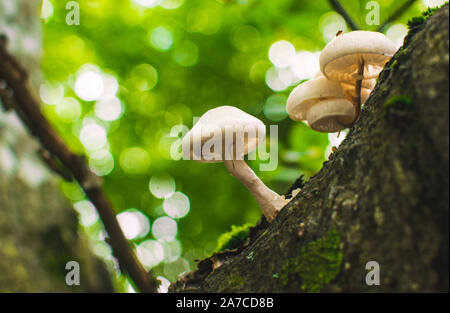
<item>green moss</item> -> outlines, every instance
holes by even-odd
[[[410,30],[423,24],[426,20],[427,19],[423,16],[418,16],[411,18],[407,23],[407,25]]]
[[[385,116],[390,115],[392,112],[397,111],[407,111],[411,109],[413,105],[411,99],[408,97],[403,95],[399,95],[391,98],[386,102],[385,102],[383,106]]]
[[[421,15],[411,18],[407,23],[407,24],[409,31],[407,35],[404,40],[404,46],[406,46],[410,41],[414,34],[418,32],[421,28],[422,25],[441,7],[437,7],[435,8],[429,8],[425,11],[421,13]],[[448,3],[447,1],[446,4]]]
[[[392,70],[393,69],[398,65],[398,61],[396,60],[394,60],[391,65]]]
[[[421,13],[421,15],[414,17],[409,20],[407,24],[410,30],[417,27],[421,25],[437,11],[440,7],[436,7],[434,8],[429,8],[425,11]]]
[[[425,16],[423,17],[428,18],[432,16],[437,10],[447,3],[449,2],[447,0],[447,2],[439,7],[429,8],[420,15]]]
[[[243,245],[248,236],[250,230],[251,224],[245,224],[240,226],[232,225],[231,230],[223,234],[218,238],[217,245],[215,252],[220,252],[229,249],[233,249],[237,248],[242,245]]]
[[[301,248],[300,254],[296,257],[289,260],[283,268],[281,276],[281,281],[283,285],[287,285],[291,280],[299,280],[301,290],[308,292],[319,292],[339,274],[343,255],[339,248],[340,242],[340,235],[336,229],[331,229],[324,237],[312,242]]]

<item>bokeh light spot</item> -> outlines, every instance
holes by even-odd
[[[92,171],[96,174],[100,176],[104,176],[109,174],[114,168],[114,160],[112,155],[109,151],[105,149],[101,149],[90,154],[89,157],[89,166]]]
[[[177,277],[190,270],[189,262],[184,258],[180,258],[174,262],[165,264],[164,269],[164,275],[169,279],[173,281],[177,279]]]
[[[135,209],[130,209],[120,213],[117,217],[119,224],[124,234],[127,239],[134,239],[140,237],[145,237],[150,230],[150,224],[148,218],[144,214],[139,211]]]
[[[280,68],[288,67],[291,63],[295,56],[295,48],[289,41],[282,40],[272,44],[269,50],[269,58],[273,65]]]
[[[399,48],[403,45],[403,41],[408,32],[408,28],[405,25],[401,24],[396,24],[388,28],[386,35],[386,36],[392,40],[396,46],[398,48]]]
[[[161,51],[165,51],[169,50],[172,46],[173,42],[173,37],[171,32],[166,28],[162,26],[159,26],[154,29],[151,33],[150,37],[150,41],[153,47]]]
[[[56,103],[55,112],[60,120],[66,123],[70,123],[75,121],[80,117],[81,113],[81,106],[79,102],[75,99],[73,98],[63,98],[57,105]]]
[[[190,207],[190,201],[189,199],[184,193],[180,192],[175,192],[170,196],[165,199],[163,204],[163,208],[167,215],[173,218],[182,218],[188,214]]]
[[[158,73],[156,69],[152,66],[148,64],[142,64],[137,66],[132,70],[131,75],[129,81],[130,86],[134,87],[141,91],[145,91],[153,89],[157,83],[158,79]]]
[[[160,241],[163,247],[164,251],[164,262],[167,263],[173,262],[175,261],[181,256],[182,248],[180,241],[176,240],[172,240],[166,241],[162,240],[164,241]]]
[[[87,227],[92,225],[97,222],[97,221],[99,217],[97,212],[94,206],[90,201],[84,200],[83,201],[79,201],[75,203],[74,202],[74,207],[77,212],[79,213],[80,217],[80,221],[83,226]]]
[[[48,20],[53,14],[54,10],[54,8],[52,4],[49,0],[44,0],[42,1],[41,12],[41,18]]]
[[[40,85],[39,92],[40,97],[43,102],[49,105],[55,105],[59,103],[64,97],[64,88],[62,84],[55,83],[55,84],[48,83],[44,83]]]
[[[157,276],[157,278],[160,282],[160,284],[158,288],[158,293],[167,293],[170,285],[170,281],[166,278],[162,276]]]
[[[329,12],[323,15],[320,19],[320,27],[323,36],[323,40],[327,43],[336,37],[337,32],[340,31],[347,32],[347,26],[345,21],[343,17],[339,14],[333,11],[334,12]]]
[[[446,0],[423,0],[423,4],[427,7],[433,8],[434,7],[440,6],[446,3],[448,1]]]
[[[162,0],[161,4],[159,5],[163,8],[169,10],[171,10],[179,8],[184,2],[184,0]]]
[[[265,81],[268,87],[275,91],[281,91],[285,90],[289,86],[280,79],[278,73],[277,69],[273,67],[271,67],[271,68],[267,70],[265,77]]]
[[[174,50],[172,55],[175,62],[181,66],[186,67],[192,66],[196,64],[198,60],[198,49],[196,45],[192,42],[186,40],[178,45]]]
[[[77,75],[74,88],[77,96],[83,100],[88,101],[93,101],[98,99],[102,95],[104,87],[104,84],[102,76],[98,71],[92,70],[81,70]]]
[[[286,106],[287,97],[284,95],[278,94],[274,94],[269,97],[266,101],[264,108],[264,112],[265,116],[271,120],[276,121],[280,121],[286,118],[287,117]]]
[[[152,226],[152,232],[155,238],[160,239],[168,240],[172,240],[176,236],[177,232],[177,222],[171,218],[166,216],[164,216],[155,220]]]
[[[162,262],[164,258],[164,250],[162,244],[157,241],[153,240],[146,240],[137,246],[136,250],[138,259],[142,262],[142,264],[148,268],[152,268]]]
[[[234,32],[233,37],[233,42],[236,48],[243,52],[247,52],[257,48],[260,42],[260,35],[257,29],[251,26],[246,25],[240,27]]]
[[[80,133],[80,140],[84,147],[88,150],[97,150],[103,147],[107,142],[107,138],[105,129],[101,126],[97,124],[93,123],[91,124],[85,125],[82,129]]]
[[[158,6],[160,4],[161,0],[132,0],[136,3],[141,6],[148,8],[152,8]]]
[[[136,174],[145,172],[148,168],[150,164],[150,159],[148,153],[143,149],[139,147],[132,147],[123,151],[120,156],[120,163],[123,170],[128,173],[132,174]]]
[[[171,195],[175,192],[176,184],[174,178],[171,176],[166,174],[162,174],[160,175],[153,175],[150,180],[149,185],[149,189],[152,194],[156,197],[162,199],[167,197]]]
[[[311,79],[319,72],[320,68],[319,64],[319,60],[320,52],[313,53],[308,51],[298,51],[290,67],[293,72],[299,80]]]
[[[119,86],[117,79],[114,75],[108,74],[102,74],[103,81],[104,85],[103,92],[101,96],[102,99],[108,99],[116,96]]]
[[[105,121],[113,121],[118,119],[121,115],[122,111],[122,107],[121,103],[119,99],[115,97],[112,98],[102,99],[96,102],[95,107],[95,112],[97,116],[101,119]]]

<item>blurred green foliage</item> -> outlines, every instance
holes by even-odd
[[[328,135],[312,131],[305,125],[288,119],[284,108],[287,95],[299,81],[273,91],[266,83],[266,74],[273,66],[268,55],[271,45],[281,40],[290,41],[297,51],[319,52],[332,35],[344,27],[343,21],[330,7],[327,1],[279,0],[80,0],[80,25],[67,25],[66,1],[46,1],[42,17],[44,46],[42,65],[46,83],[40,88],[46,114],[72,149],[85,154],[93,168],[103,176],[106,191],[118,213],[133,208],[149,219],[149,232],[131,238],[137,246],[146,242],[145,249],[153,249],[150,254],[141,251],[140,257],[147,260],[147,267],[152,267],[156,274],[174,280],[181,272],[195,268],[195,260],[208,256],[216,247],[217,238],[233,224],[256,223],[260,216],[256,202],[245,188],[227,172],[223,164],[203,164],[191,161],[174,161],[170,155],[170,146],[177,139],[170,137],[171,128],[180,123],[192,128],[193,117],[198,117],[211,108],[224,105],[235,106],[261,119],[265,125],[279,125],[279,157],[277,170],[269,172],[258,172],[258,160],[248,162],[268,186],[283,195],[300,174],[310,177],[320,169],[331,148]],[[341,1],[360,26],[368,30],[375,30],[376,26],[366,26],[366,1]],[[116,98],[102,101],[95,94],[98,76],[78,82],[81,72],[89,70],[102,75],[104,93],[117,85]],[[110,251],[107,246],[101,245],[102,227],[98,220],[94,223],[84,223],[86,232],[94,242],[95,251],[107,258]],[[87,215],[91,211],[82,194],[78,187],[64,182],[62,191]],[[164,229],[168,224],[155,225],[153,221],[168,214],[175,218],[177,230],[175,240],[164,235]],[[179,199],[173,202],[175,213],[165,206],[163,196],[156,197],[158,190],[177,190]],[[379,0],[381,22],[400,5],[400,1]],[[425,6],[419,0],[397,23],[401,33],[408,18],[418,14]],[[151,177],[165,178],[161,186],[155,185],[152,193],[149,188]],[[185,213],[178,215],[176,206],[181,204]],[[186,212],[186,197],[189,202],[189,213],[181,218]]]

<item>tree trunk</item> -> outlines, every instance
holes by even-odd
[[[86,241],[78,232],[78,217],[68,201],[63,198],[58,187],[58,180],[46,168],[37,155],[39,144],[29,136],[14,113],[3,112],[0,99],[0,292],[112,292],[113,287],[109,274],[104,263],[90,251]],[[35,87],[40,79],[38,50],[40,46],[39,9],[40,1],[22,0],[18,1],[0,0],[0,34],[6,35],[10,41],[9,45],[15,54],[27,67]],[[68,261],[77,261],[80,266],[80,285],[67,286],[66,281],[66,274],[70,272],[65,267]]]
[[[197,271],[184,276],[171,286],[172,292],[349,292],[385,292],[448,291],[449,221],[449,132],[448,125],[449,91],[449,8],[447,4],[424,22],[418,19],[406,39],[404,45],[386,66],[373,93],[363,109],[361,117],[337,151],[331,155],[321,170],[304,185],[301,192],[280,213],[270,225],[263,223],[251,232],[249,242],[239,249],[215,255],[201,262]],[[380,285],[366,285],[366,275],[375,273],[365,266],[370,260],[379,263]]]

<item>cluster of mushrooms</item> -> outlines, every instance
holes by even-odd
[[[320,56],[320,66],[321,72],[312,79],[297,86],[291,93],[288,99],[286,109],[291,119],[298,121],[305,121],[312,129],[322,132],[337,132],[353,126],[359,117],[361,106],[369,96],[376,83],[376,79],[387,61],[394,55],[396,48],[393,42],[381,33],[365,31],[354,31],[346,34],[338,35],[325,47]],[[222,106],[210,110],[205,113],[185,136],[182,141],[182,149],[185,158],[206,163],[223,162],[230,173],[248,188],[257,201],[267,221],[271,222],[277,214],[289,201],[267,187],[247,164],[244,159],[245,155],[256,150],[265,137],[266,132],[264,123],[258,119],[233,106]]]
[[[376,83],[376,79],[386,63],[396,52],[395,44],[382,33],[366,31],[354,31],[341,35],[337,35],[322,51],[320,57],[320,73],[311,80],[301,84],[292,91],[287,102],[287,111],[291,119],[298,121],[304,121],[313,129],[320,132],[337,132],[353,126],[359,117],[361,108],[369,96]]]

